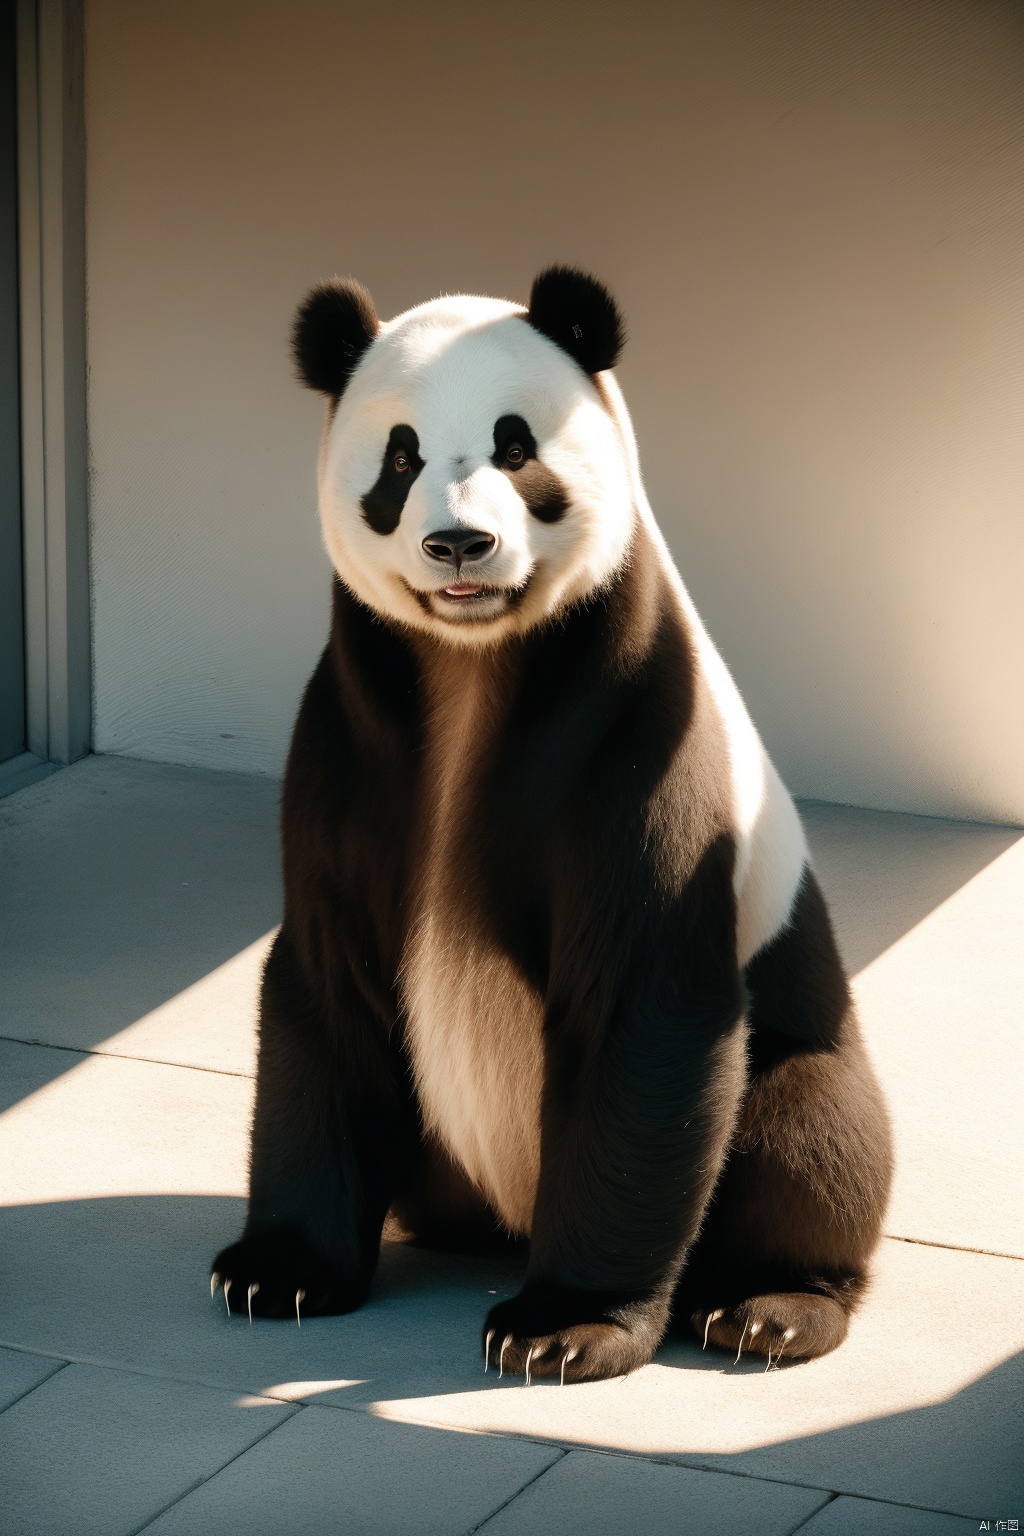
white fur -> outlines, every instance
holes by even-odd
[[[540,1162],[540,1107],[543,1079],[543,1000],[506,954],[480,937],[471,893],[461,892],[459,874],[466,828],[460,811],[469,796],[488,733],[480,726],[495,714],[494,677],[485,656],[471,654],[458,662],[459,687],[451,687],[454,660],[431,680],[428,736],[424,768],[431,789],[423,866],[419,872],[416,912],[402,967],[402,994],[417,1092],[426,1127],[449,1149],[512,1232],[529,1235]]]
[[[634,434],[625,401],[614,377],[602,375],[602,388],[626,454],[634,502],[655,543],[681,603],[728,742],[736,842],[734,881],[738,912],[737,952],[740,965],[744,966],[786,923],[809,854],[798,813],[759,737],[735,683],[706,630],[681,579],[650,506],[642,480]]]
[[[615,429],[593,385],[560,349],[526,322],[520,307],[502,301],[461,296],[434,300],[388,322],[357,367],[326,430],[320,465],[320,511],[324,539],[333,563],[346,584],[373,609],[461,644],[488,644],[535,623],[600,585],[620,564],[633,525],[627,471]],[[514,605],[496,597],[474,605],[472,615],[425,611],[410,592],[437,593],[453,579],[421,550],[425,535],[459,524],[498,536],[497,553],[473,579],[510,590],[528,585],[525,598]],[[548,525],[531,516],[509,477],[492,465],[494,422],[507,413],[525,417],[537,442],[539,456],[567,487],[572,503],[563,517]],[[391,428],[401,422],[414,427],[425,466],[411,487],[398,527],[388,536],[373,532],[361,514],[361,499],[377,479]]]
[[[543,1001],[503,952],[482,943],[470,924],[451,924],[443,903],[425,911],[408,951],[403,991],[417,1091],[426,1128],[440,1140],[468,1174],[512,1233],[529,1236],[540,1165],[540,1110],[543,1082]]]

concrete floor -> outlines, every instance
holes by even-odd
[[[18,1536],[320,1532],[577,1536],[743,1529],[759,1536],[928,1536],[1024,1518],[1024,1159],[1021,1000],[1024,990],[1024,838],[1010,830],[811,805],[805,818],[897,1126],[899,1173],[874,1287],[843,1348],[828,1359],[771,1372],[679,1341],[627,1380],[567,1387],[500,1382],[480,1370],[478,1328],[491,1299],[517,1289],[515,1263],[456,1259],[387,1245],[372,1301],[352,1317],[250,1327],[208,1297],[208,1260],[241,1225],[259,966],[279,911],[274,783],[95,757],[0,801],[0,1529]]]

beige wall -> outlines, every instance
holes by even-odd
[[[553,259],[572,259],[604,276],[624,304],[632,336],[620,372],[637,424],[651,497],[693,593],[792,789],[819,798],[995,820],[1024,821],[1024,462],[1024,69],[1024,10],[983,1],[717,0],[683,3],[360,4],[237,0],[87,0],[88,267],[97,748],[215,766],[279,770],[299,692],[326,634],[328,572],[315,521],[314,467],[321,408],[291,381],[286,343],[292,308],[310,283],[337,270],[363,278],[385,316],[446,289],[524,297],[535,269]]]

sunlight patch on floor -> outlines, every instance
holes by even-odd
[[[118,1196],[155,1195],[245,1195],[247,1186],[248,1135],[254,1085],[250,1080],[209,1071],[193,1071],[152,1062],[97,1055],[88,1057],[9,1108],[0,1118],[0,1205],[11,1206]]]
[[[94,1048],[97,1052],[198,1067],[254,1077],[256,1068],[258,998],[263,966],[277,931],[276,927],[189,986]]]
[[[269,1407],[268,1398],[276,1401],[297,1402],[316,1398],[319,1394],[367,1384],[365,1379],[329,1379],[315,1380],[291,1381],[268,1386],[258,1395],[246,1395],[236,1399],[236,1407]]]
[[[653,1364],[625,1379],[563,1386],[536,1381],[527,1389],[519,1377],[474,1391],[375,1401],[370,1410],[383,1418],[470,1430],[541,1435],[569,1443],[665,1454],[733,1454],[947,1402],[1024,1349],[1024,1266],[1015,1260],[934,1249],[890,1240],[882,1243],[870,1300],[854,1319],[847,1342],[831,1356],[766,1372],[764,1360],[745,1360],[737,1367],[724,1351],[704,1356],[695,1343],[668,1344]],[[963,1338],[964,1298],[985,1296],[985,1306],[971,1311],[971,1336]]]
[[[885,1230],[892,1235],[1024,1256],[1024,1137],[1020,1133],[1020,1106],[1024,1099],[1024,1033],[1021,1029],[1021,999],[1024,995],[1024,843],[1022,839],[981,871],[857,975],[853,983],[868,1043],[894,1116],[897,1176]]]

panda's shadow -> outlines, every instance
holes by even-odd
[[[403,1333],[410,1324],[418,1331],[426,1323],[434,1342],[446,1341],[446,1358],[436,1390],[452,1390],[453,1367],[461,1378],[457,1390],[493,1390],[497,1384],[495,1373],[481,1371],[479,1335],[488,1307],[517,1293],[525,1274],[528,1252],[525,1247],[505,1254],[468,1255],[394,1242],[382,1244],[380,1264],[373,1292],[362,1313],[368,1324],[379,1320],[381,1344],[392,1327]],[[750,1356],[736,1361],[734,1353],[710,1345],[706,1349],[680,1325],[670,1331],[655,1358],[655,1365],[678,1370],[734,1375],[764,1373],[765,1360]],[[375,1387],[379,1391],[400,1396],[410,1378],[410,1361],[393,1362],[390,1349],[374,1349]],[[538,1388],[558,1386],[557,1381],[534,1378]],[[799,1362],[783,1362],[782,1369],[794,1368]],[[421,1369],[413,1366],[413,1375],[420,1377]]]
[[[242,1199],[199,1195],[134,1195],[0,1207],[0,1342],[20,1349],[170,1375],[247,1394],[293,1394],[298,1383],[307,1399],[348,1405],[496,1390],[498,1374],[482,1371],[482,1329],[489,1307],[519,1290],[527,1265],[525,1251],[470,1257],[386,1241],[372,1293],[363,1307],[345,1316],[304,1318],[301,1328],[290,1322],[228,1316],[221,1295],[210,1299],[209,1266],[213,1254],[240,1231],[245,1212]],[[656,1365],[691,1371],[753,1372],[764,1367],[712,1349],[703,1354],[698,1341],[671,1337],[657,1355]],[[502,1390],[521,1385],[521,1378],[504,1378]]]
[[[636,1451],[637,1414],[652,1414],[651,1435],[668,1455],[683,1454],[700,1468],[815,1486],[845,1487],[891,1498],[925,1486],[943,1508],[1020,1508],[1020,1458],[1013,1453],[1024,1358],[1020,1353],[962,1386],[963,1369],[951,1369],[949,1397],[926,1406],[871,1414],[859,1421],[830,1428],[831,1408],[823,1401],[817,1430],[802,1408],[795,1421],[792,1392],[772,1393],[773,1376],[765,1376],[765,1392],[729,1411],[730,1393],[723,1393],[722,1444],[747,1443],[760,1425],[754,1449],[709,1449],[707,1425],[686,1415],[707,1412],[707,1396],[651,1393],[615,1382],[579,1390],[564,1418],[552,1414],[555,1402],[525,1395],[521,1378],[499,1380],[481,1369],[479,1329],[492,1293],[516,1290],[522,1264],[508,1258],[479,1260],[387,1246],[377,1284],[367,1305],[349,1316],[309,1319],[301,1328],[281,1322],[248,1323],[210,1299],[207,1268],[212,1252],[240,1229],[245,1202],[216,1196],[159,1195],[70,1200],[0,1208],[0,1340],[16,1350],[120,1368],[220,1392],[221,1410],[262,1414],[267,1396],[369,1411],[378,1423],[386,1478],[401,1476],[407,1458],[449,1445],[456,1426],[402,1421],[403,1415],[431,1417],[424,1398],[506,1390],[517,1394],[512,1424],[523,1423],[519,1402],[542,1407],[517,1433],[572,1449]],[[701,1350],[699,1341],[672,1340],[660,1352],[653,1367],[743,1375],[764,1371],[764,1363]],[[475,1430],[504,1434],[501,1403],[490,1419],[465,1418]],[[348,1413],[320,1417],[332,1426],[342,1456]],[[561,1391],[557,1384],[534,1380],[529,1392]],[[615,1401],[627,1389],[636,1408]],[[72,1423],[71,1437],[90,1431]],[[593,1402],[612,1404],[607,1416]]]

